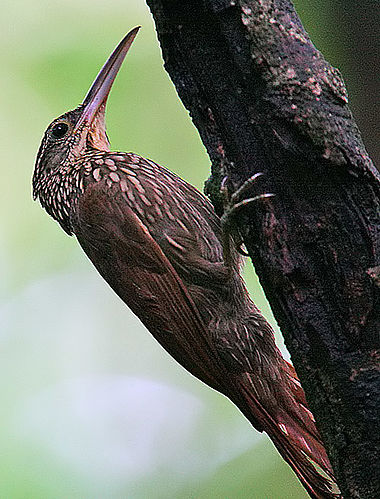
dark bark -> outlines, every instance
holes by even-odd
[[[377,267],[380,263],[380,187],[379,176],[366,152],[347,104],[347,97],[339,72],[330,66],[312,44],[289,0],[146,0],[154,16],[166,67],[184,104],[188,109],[212,160],[212,176],[205,186],[218,212],[223,212],[219,182],[227,174],[230,190],[234,191],[256,171],[266,175],[256,182],[249,196],[271,191],[276,196],[251,204],[236,217],[236,227],[242,236],[278,322],[322,434],[344,497],[380,498],[380,388],[379,379],[380,291]]]

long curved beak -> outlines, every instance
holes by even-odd
[[[97,113],[103,104],[105,104],[118,72],[140,28],[140,25],[131,30],[120,42],[106,62],[98,74],[84,100],[81,106],[83,108],[82,113],[77,123],[76,122],[74,133],[81,127],[85,121],[88,127],[91,125]]]

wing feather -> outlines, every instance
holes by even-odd
[[[141,320],[164,348],[181,364],[194,375],[217,390],[224,392],[223,386],[228,376],[215,348],[209,338],[208,332],[186,288],[166,256],[150,235],[147,228],[125,202],[122,196],[110,196],[107,188],[99,183],[89,186],[80,201],[73,224],[76,236],[83,249],[99,272],[111,287]],[[218,382],[223,376],[223,383]]]

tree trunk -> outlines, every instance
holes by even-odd
[[[227,175],[229,191],[234,192],[248,178],[257,172],[265,173],[244,196],[273,193],[274,197],[248,204],[236,218],[235,225],[247,248],[281,329],[323,437],[343,494],[348,498],[380,498],[380,354],[379,350],[380,320],[380,186],[379,175],[367,154],[347,104],[347,95],[338,71],[330,66],[312,44],[289,0],[147,0],[154,17],[166,67],[205,144],[212,162],[212,174],[205,187],[220,215],[223,210],[220,181]]]

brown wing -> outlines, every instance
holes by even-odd
[[[73,224],[75,233],[80,244],[99,272],[112,288],[141,320],[160,343],[177,361],[193,374],[209,385],[218,390],[224,392],[223,386],[226,382],[226,372],[215,349],[209,340],[208,332],[194,304],[180,278],[158,245],[152,238],[147,229],[129,207],[121,195],[111,196],[108,188],[100,182],[89,186],[80,200]]]

